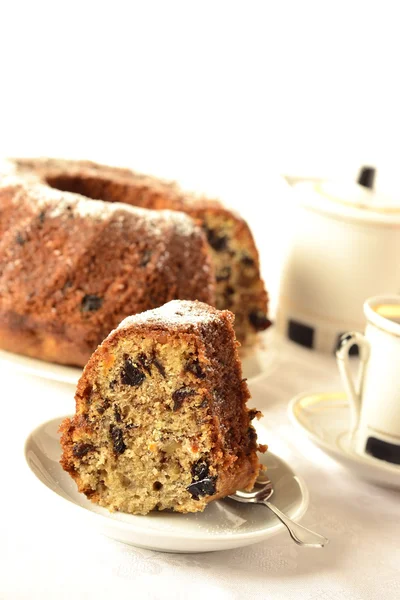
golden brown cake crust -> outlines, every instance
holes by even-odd
[[[247,411],[246,404],[250,394],[243,378],[232,325],[234,316],[227,311],[219,311],[203,303],[175,300],[158,309],[125,319],[106,339],[91,357],[79,382],[76,393],[76,415],[61,425],[63,453],[61,463],[76,481],[79,489],[92,500],[111,509],[144,514],[149,510],[172,508],[180,512],[194,512],[203,509],[208,502],[225,496],[240,488],[252,488],[259,470],[255,429],[249,423],[257,411]],[[120,481],[137,481],[140,474],[129,472],[129,466],[136,458],[130,454],[128,464],[122,461],[143,433],[146,441],[146,449],[136,446],[136,454],[142,451],[140,464],[146,464],[148,455],[165,454],[165,439],[176,448],[167,461],[163,458],[145,473],[140,483],[141,500],[136,499],[137,490],[131,486],[120,489]],[[138,397],[147,399],[139,405],[134,387],[128,411],[120,402],[126,388],[123,369],[119,363],[120,357],[134,365]],[[182,470],[170,496],[166,497],[171,486],[168,468],[177,461]],[[161,402],[161,422],[150,411]],[[183,359],[183,366],[177,368],[172,358],[174,352]],[[123,449],[119,455],[115,455],[115,433],[118,428],[118,443]],[[207,481],[197,481],[198,464],[202,469]],[[133,342],[132,351],[128,359],[125,352],[128,342]],[[144,421],[149,412],[151,425],[145,428]],[[162,490],[151,488],[152,477]],[[193,432],[189,421],[182,421],[189,417],[195,423]],[[174,432],[174,438],[168,438],[169,432]],[[102,438],[99,429],[107,435]],[[134,428],[130,420],[133,414]]]
[[[14,159],[0,164],[0,348],[59,363],[83,366],[95,347],[120,320],[128,315],[155,307],[173,298],[197,299],[234,311],[237,337],[243,342],[252,332],[264,329],[270,324],[266,316],[267,295],[259,273],[258,255],[247,223],[216,201],[183,193],[177,185],[127,170],[99,165],[86,161],[67,161],[51,159]],[[207,245],[201,231],[189,217],[200,223],[208,240]]]

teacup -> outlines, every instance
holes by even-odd
[[[350,432],[353,436],[355,452],[365,454],[396,464],[400,464],[400,296],[377,296],[367,300],[364,305],[364,312],[367,322],[365,334],[350,332],[342,337],[340,346],[336,354],[338,365],[351,408]],[[358,375],[354,381],[350,365],[355,360],[349,358],[350,348],[356,344],[359,348],[360,365]]]

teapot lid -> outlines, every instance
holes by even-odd
[[[331,181],[303,181],[292,186],[300,193],[299,198],[301,204],[307,208],[345,220],[383,224],[400,224],[400,199],[376,192],[364,186],[353,182]]]

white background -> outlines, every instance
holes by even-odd
[[[378,165],[389,179],[396,181],[398,164],[400,87],[398,83],[399,40],[398,29],[400,7],[396,1],[362,1],[215,1],[191,2],[163,1],[81,1],[26,2],[3,0],[0,4],[0,154],[12,155],[31,154],[85,157],[152,168],[179,176],[190,168],[204,172],[223,171],[234,173],[240,167],[247,172],[344,173],[353,176],[362,162]]]

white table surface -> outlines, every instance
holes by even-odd
[[[261,598],[276,600],[298,599],[303,600],[394,600],[400,598],[400,494],[363,482],[325,455],[292,427],[287,416],[287,403],[294,395],[305,390],[330,390],[340,388],[333,359],[293,348],[277,356],[273,371],[251,385],[252,403],[263,410],[270,448],[284,459],[306,480],[311,496],[310,506],[302,522],[326,535],[332,542],[323,550],[296,547],[285,531],[265,542],[231,551],[190,555],[166,554],[130,547],[76,527],[69,512],[65,513],[43,493],[29,472],[23,457],[24,440],[29,431],[42,421],[74,411],[73,389],[66,385],[48,382],[16,372],[4,365],[0,366],[2,414],[0,442],[2,465],[0,504],[0,599],[141,598],[187,598],[191,600]]]

